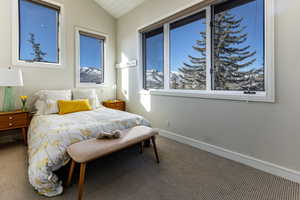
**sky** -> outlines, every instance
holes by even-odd
[[[54,63],[58,62],[57,43],[57,25],[58,13],[54,10],[29,2],[25,0],[20,0],[20,17],[21,21],[20,34],[21,47],[20,52],[20,58],[23,60],[32,60],[34,56],[31,44],[28,41],[30,32],[35,34],[36,43],[40,43],[41,47],[41,50],[47,54],[44,58],[45,61]],[[188,55],[199,56],[199,52],[195,51],[192,47],[197,40],[201,39],[200,32],[206,29],[203,21],[199,20],[187,25],[171,30],[170,35],[170,63],[171,71],[177,71],[181,67],[183,62],[189,63]],[[230,10],[232,13],[244,18],[242,25],[247,26],[245,33],[248,33],[248,39],[242,46],[251,45],[251,51],[257,51],[256,55],[257,60],[253,65],[248,67],[248,69],[257,68],[263,65],[263,22],[263,15],[256,17],[253,14],[257,12],[262,13],[263,6],[263,0],[258,0]],[[99,68],[102,64],[101,58],[102,44],[99,45],[99,40],[81,36],[81,66],[89,66]],[[146,47],[147,49],[147,69],[155,68],[159,71],[163,71],[163,34],[159,34],[148,39]]]
[[[101,68],[102,66],[102,62],[101,57],[103,49],[103,41],[98,39],[82,35],[80,35],[80,66],[83,67],[88,67]]]
[[[163,33],[161,33],[154,36],[150,37],[146,39],[146,63],[147,69],[155,69],[161,72],[163,71],[164,59],[164,44],[163,46],[164,37]]]
[[[34,56],[32,46],[28,41],[30,39],[29,34],[32,33],[35,35],[35,42],[40,44],[41,50],[47,54],[44,58],[45,62],[57,63],[59,62],[58,58],[57,45],[57,26],[58,12],[52,9],[47,8],[43,6],[24,0],[20,0],[20,17],[21,21],[20,25],[20,56],[21,60],[33,60]],[[80,35],[80,52],[81,56],[80,61],[80,66],[87,67],[85,66],[98,68],[102,67],[102,62],[101,58],[102,52],[103,42],[97,39]]]
[[[32,46],[28,41],[30,37],[29,36],[30,33],[33,33],[35,36],[36,43],[40,43],[41,50],[48,54],[44,58],[45,61],[53,63],[58,63],[57,42],[57,20],[58,14],[55,10],[44,7],[24,0],[20,0],[20,17],[21,21],[20,26],[20,45],[21,43],[20,56],[21,60],[31,60],[34,58]]]
[[[263,55],[264,48],[263,43],[264,39],[263,28],[263,22],[264,18],[263,14],[256,17],[255,13],[262,13],[263,9],[263,0],[257,0],[241,6],[231,9],[231,13],[244,18],[241,26],[247,26],[244,33],[248,33],[248,40],[240,46],[243,47],[250,45],[251,46],[250,51],[256,51],[255,59],[256,57],[257,61],[250,66],[243,70],[247,71],[253,68],[258,68],[262,66],[264,62],[264,53]],[[170,65],[171,71],[177,71],[181,67],[183,62],[189,63],[188,55],[199,57],[200,53],[196,51],[191,47],[195,45],[196,40],[201,39],[200,32],[205,30],[204,20],[198,20],[187,25],[179,27],[170,31]],[[148,53],[147,60],[147,69],[155,68],[159,71],[163,71],[163,35],[161,34],[150,38],[147,42],[148,45],[147,50],[152,50],[153,54]]]

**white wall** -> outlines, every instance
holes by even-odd
[[[16,89],[16,94],[30,95],[36,91],[42,89],[63,89],[75,87],[75,40],[74,38],[75,26],[80,26],[108,34],[110,38],[108,42],[109,65],[106,69],[108,76],[104,78],[108,81],[108,87],[98,89],[99,95],[104,99],[115,98],[115,90],[112,88],[115,83],[115,46],[116,48],[115,38],[116,20],[108,14],[108,13],[92,0],[54,0],[64,5],[64,21],[66,36],[63,40],[65,40],[66,46],[66,50],[65,54],[66,60],[63,69],[46,69],[26,67],[22,67],[24,82],[24,87]],[[12,5],[11,0],[2,0],[0,8],[0,22],[1,26],[0,33],[0,67],[7,67],[12,65],[11,53],[12,51],[11,40],[12,30],[11,32],[12,18]],[[3,98],[3,89],[0,89],[0,111]]]
[[[128,110],[143,115],[151,121],[155,127],[161,128],[234,151],[292,169],[300,171],[300,160],[299,156],[300,148],[300,94],[299,90],[300,82],[299,50],[300,42],[299,10],[300,0],[275,0],[276,12],[275,52],[276,88],[276,104],[236,102],[221,100],[210,100],[194,98],[138,95],[137,68],[125,69],[118,71],[118,97],[128,101]],[[120,18],[117,22],[117,49],[118,63],[127,60],[138,59],[137,48],[137,29],[171,13],[196,1],[188,0],[152,0],[144,3],[132,12]],[[168,120],[171,127],[166,126]]]

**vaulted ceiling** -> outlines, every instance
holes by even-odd
[[[98,4],[116,18],[118,18],[135,8],[146,0],[95,0]]]

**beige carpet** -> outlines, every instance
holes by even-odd
[[[144,154],[140,155],[136,147],[117,153],[94,162],[88,165],[87,174],[85,196],[86,200],[189,200],[300,200],[299,193],[299,185],[294,183],[251,168],[219,157],[197,149],[162,138],[158,138],[159,153],[162,161],[160,165],[155,163],[152,148],[146,148]],[[49,199],[38,195],[28,183],[26,161],[26,148],[20,143],[13,143],[0,146],[0,200],[32,200]],[[77,185],[73,183],[72,187],[66,189],[63,195],[50,199],[57,200],[61,200],[76,199],[77,191]],[[65,175],[67,170],[60,170],[59,174]]]

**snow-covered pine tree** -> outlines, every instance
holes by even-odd
[[[182,64],[185,65],[181,68],[179,68],[180,74],[179,76],[181,80],[181,85],[180,83],[182,89],[195,89],[202,90],[206,88],[206,32],[200,32],[201,40],[196,40],[196,45],[192,47],[201,54],[200,55],[199,57],[195,57],[190,55],[188,56],[191,64],[185,63]]]
[[[162,89],[164,85],[164,80],[163,73],[158,71],[159,70],[153,69],[149,70],[147,70],[146,77],[147,75],[146,80],[146,88],[153,89]]]
[[[247,91],[264,91],[264,69],[262,66],[261,68],[255,69],[253,69],[247,72],[241,72],[244,74],[240,75],[244,77],[242,82],[239,85],[242,90]]]
[[[40,43],[36,43],[35,40],[35,35],[32,33],[28,34],[30,35],[30,39],[28,41],[32,46],[33,51],[32,55],[34,55],[33,61],[40,62],[44,60],[44,56],[45,56],[48,54],[46,53],[41,50]]]
[[[250,45],[242,47],[240,46],[247,40],[248,34],[243,33],[246,27],[242,27],[241,24],[244,18],[239,18],[227,11],[214,16],[213,29],[214,34],[213,39],[214,63],[213,71],[214,73],[214,89],[219,90],[226,90],[230,89],[241,90],[262,90],[264,83],[262,76],[263,68],[252,70],[245,72],[241,69],[248,67],[256,61],[256,58],[250,59],[257,53],[249,51]],[[206,77],[206,32],[200,32],[201,39],[196,41],[196,45],[192,48],[200,53],[199,57],[189,56],[189,59],[191,64],[185,63],[183,67],[178,70],[182,73],[180,76],[182,84],[185,89],[205,89]]]
[[[180,89],[182,88],[181,83],[181,78],[175,73],[171,73],[170,76],[170,88],[175,89]]]
[[[234,15],[227,11],[215,15],[213,25],[214,63],[214,70],[213,68],[214,76],[214,89],[219,90],[226,90],[231,89],[242,90],[241,85],[249,84],[251,79],[246,77],[246,73],[239,71],[253,64],[256,60],[255,58],[251,59],[257,52],[249,52],[250,45],[242,47],[241,46],[247,39],[248,35],[247,33],[243,33],[246,27],[242,27],[241,24],[244,18],[238,18]]]

